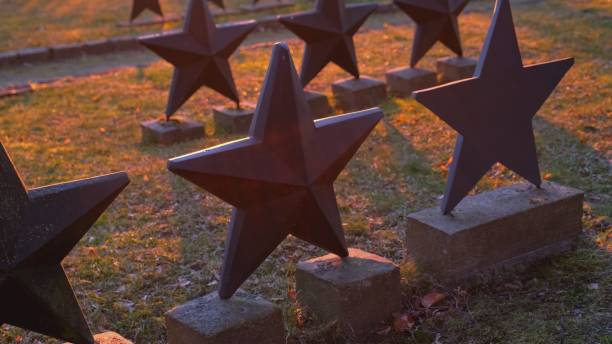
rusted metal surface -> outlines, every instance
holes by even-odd
[[[127,173],[120,173],[27,190],[4,148],[0,142],[0,324],[6,323],[78,344],[93,343],[93,338],[60,262],[72,249],[129,182]]]
[[[143,37],[140,40],[142,44],[167,61],[175,67],[167,106],[166,115],[169,118],[198,90],[203,86],[207,86],[235,102],[239,108],[239,96],[228,60],[230,56],[257,25],[254,20],[216,27],[206,0],[190,0],[184,27],[182,31]]]
[[[313,121],[312,116],[287,46],[279,43],[275,47],[260,99],[248,137],[243,139],[170,160],[169,169],[234,206],[226,248],[219,295],[222,299],[230,298],[239,287],[280,243],[290,234],[341,256],[348,255],[333,186],[334,181],[382,117],[382,111],[376,108],[364,111]]]
[[[539,188],[541,181],[532,124],[532,120],[534,116],[574,63],[574,59],[570,58],[528,66],[523,66],[513,21],[509,0],[497,0],[494,15],[476,72],[475,77],[426,90],[414,92],[415,99],[427,107],[459,133],[442,205],[443,212],[448,215],[462,199],[468,194],[495,163],[499,162]]]

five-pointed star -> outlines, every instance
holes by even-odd
[[[129,182],[126,173],[120,173],[41,188],[26,190],[5,149],[0,142],[0,325],[6,323],[79,344],[93,344],[93,338],[61,265],[62,260],[78,242],[91,226]]]
[[[224,264],[219,294],[223,298],[229,298],[248,277],[283,240],[290,234],[341,256],[348,256],[341,222],[333,187],[333,182],[383,115],[378,108],[350,114],[337,116],[313,122],[302,88],[287,46],[279,43],[275,46],[260,100],[254,118],[249,137],[188,155],[169,160],[169,169],[234,206],[226,248]]]
[[[329,63],[333,62],[356,78],[360,77],[353,39],[354,35],[366,20],[377,8],[377,4],[368,4],[354,5],[345,7],[345,0],[318,0],[314,11],[280,17],[279,21],[292,32],[306,42],[306,46],[303,58],[300,76],[304,87]]]
[[[163,17],[163,13],[160,4],[159,0],[133,0],[132,10],[131,12],[130,21],[132,21],[136,18],[143,12],[147,9]]]
[[[411,67],[415,67],[418,62],[431,48],[438,40],[461,57],[463,54],[458,23],[457,18],[470,0],[394,0],[395,4],[415,21],[417,25],[413,44],[411,60]]]
[[[416,92],[415,99],[424,105],[452,127],[459,133],[442,207],[444,214],[449,214],[493,165],[499,162],[537,186],[541,183],[532,124],[532,119],[575,61],[571,58],[523,67],[522,60],[514,27],[509,0],[497,0],[495,11],[475,77],[454,83]]]
[[[239,97],[228,60],[230,56],[247,36],[256,26],[255,21],[250,21],[216,27],[207,4],[207,0],[190,0],[183,32],[155,35],[141,38],[140,42],[148,48],[175,66],[166,114],[169,118],[173,114],[202,86],[207,86],[239,104]]]

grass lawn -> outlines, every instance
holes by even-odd
[[[436,117],[411,99],[390,98],[384,105],[385,117],[335,184],[349,245],[382,255],[402,265],[405,308],[419,316],[415,327],[404,333],[387,332],[384,326],[363,343],[612,343],[612,231],[609,224],[612,213],[612,61],[612,6],[608,0],[577,1],[545,0],[515,6],[514,13],[525,64],[575,55],[577,63],[537,116],[534,125],[544,178],[585,190],[584,235],[577,250],[542,263],[502,282],[473,288],[439,284],[434,279],[419,274],[404,258],[402,243],[406,214],[439,203],[456,134]],[[166,159],[237,138],[214,130],[210,110],[213,105],[230,103],[207,89],[199,92],[179,113],[206,123],[209,138],[170,147],[141,146],[139,122],[163,114],[172,68],[162,61],[145,68],[127,68],[108,75],[73,80],[23,96],[0,99],[0,137],[30,187],[123,170],[129,171],[132,183],[63,263],[94,332],[113,330],[142,344],[165,342],[163,313],[172,307],[216,289],[231,207],[165,170]],[[283,307],[291,343],[343,342],[329,328],[316,328],[291,300],[296,262],[324,252],[291,237],[280,246],[243,286],[247,291],[264,296]],[[357,35],[356,43],[363,73],[382,79],[385,71],[408,63],[412,32],[410,28],[390,25]],[[232,59],[239,90],[246,101],[256,101],[271,51],[271,44],[261,44],[240,50]],[[477,57],[490,21],[491,3],[479,2],[475,10],[462,17],[461,25],[467,56]],[[0,343],[24,343],[53,342],[9,326],[0,327]],[[498,166],[479,184],[478,191],[518,182],[517,176]],[[433,289],[450,295],[435,309],[425,311],[415,308],[416,299]],[[329,66],[311,87],[329,93],[330,82],[346,76],[339,68]],[[73,11],[65,2],[46,5],[54,17]],[[433,67],[436,58],[451,54],[438,46],[424,60],[425,67]],[[298,64],[303,45],[291,40],[290,46]],[[15,42],[4,30],[4,20],[0,17],[0,41]],[[0,6],[23,7],[15,1],[0,0]],[[92,13],[96,7],[88,1],[78,1]],[[123,4],[118,13],[125,17],[129,6]],[[97,36],[111,33],[98,28]],[[47,26],[49,35],[56,28]],[[25,1],[30,4],[47,2]]]
[[[120,27],[116,24],[128,21],[131,12],[132,0],[108,0],[103,2],[86,0],[66,0],[58,1],[36,0],[0,0],[0,52],[32,47],[47,46],[63,43],[71,43],[108,38],[123,35],[149,33],[173,29],[183,25],[178,22],[170,22],[163,24],[146,26]],[[250,14],[228,15],[217,18],[217,22],[252,19],[278,13],[285,13],[308,8],[312,6],[312,2],[308,0],[295,0],[295,7],[291,7]],[[159,0],[166,16],[183,14],[187,6],[188,0]],[[238,10],[240,5],[251,4],[252,0],[223,0],[227,10]],[[155,18],[155,14],[147,10],[139,18]],[[210,3],[210,8],[215,11],[219,9],[216,5]],[[350,0],[346,2],[355,2],[364,0]]]

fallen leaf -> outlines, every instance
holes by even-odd
[[[412,315],[408,314],[402,314],[402,315],[395,319],[393,324],[393,328],[395,332],[406,332],[412,329],[415,325],[416,321]]]
[[[447,295],[443,293],[439,293],[434,291],[435,292],[431,292],[426,295],[421,299],[421,303],[425,308],[429,308],[435,305],[443,300],[447,297]]]

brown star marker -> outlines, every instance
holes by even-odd
[[[274,49],[269,68],[248,138],[236,141],[170,160],[168,166],[170,170],[219,197],[234,206],[227,242],[219,294],[221,298],[229,299],[244,281],[289,234],[293,235],[343,257],[348,255],[333,186],[333,182],[383,115],[379,109],[374,109],[313,121],[288,48],[285,44],[277,44]]]
[[[104,211],[127,185],[129,181],[126,173],[120,173],[29,190],[25,188],[6,151],[0,142],[0,325],[5,323],[78,344],[93,344],[94,340],[64,271],[60,263]]]
[[[345,0],[317,0],[316,9],[312,11],[280,17],[279,20],[284,26],[306,42],[306,46],[301,69],[301,77],[302,85],[306,86],[328,63],[333,62],[356,78],[360,76],[353,39],[354,35],[373,12],[377,9],[378,5],[374,4],[364,4],[345,6]]]
[[[133,0],[133,4],[130,19],[131,22],[135,19],[147,9],[163,17],[163,14],[159,0]]]
[[[139,40],[142,44],[170,63],[175,67],[166,113],[168,118],[174,114],[200,87],[207,86],[239,104],[239,97],[228,60],[230,56],[239,46],[256,25],[255,21],[250,21],[216,27],[206,1],[207,0],[190,0],[183,31],[144,37]]]
[[[454,52],[459,56],[463,56],[458,21],[457,19],[470,0],[394,0],[394,4],[414,20],[417,26],[414,38],[411,60],[411,67],[415,67],[420,60],[433,46],[438,41],[442,43]]]
[[[497,0],[492,22],[474,78],[464,80],[414,93],[415,99],[424,105],[452,127],[459,132],[452,164],[442,206],[443,213],[448,214],[469,193],[484,174],[498,161],[535,185],[540,187],[541,181],[532,124],[532,119],[543,104],[573,64],[573,58],[569,58],[535,65],[523,66],[522,60],[514,27],[509,0]]]

